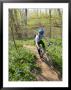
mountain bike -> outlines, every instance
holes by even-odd
[[[53,63],[51,59],[42,46],[42,45],[39,46],[40,52],[39,57],[40,55],[41,60],[48,64],[52,69],[53,67]]]

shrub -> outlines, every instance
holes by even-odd
[[[36,66],[37,68],[36,61],[36,56],[30,51],[26,49],[19,47],[18,49],[18,53],[15,48],[16,47],[14,47],[12,42],[10,42],[9,47],[9,80],[12,81],[29,81],[36,80],[36,77],[32,74],[31,70],[33,70]]]
[[[55,67],[61,72],[62,75],[62,40],[60,39],[49,39],[47,47],[47,52],[51,58]]]

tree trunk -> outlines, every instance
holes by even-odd
[[[25,9],[25,26],[27,26],[27,9]]]
[[[49,13],[50,23],[50,31],[49,36],[51,39],[51,9],[49,9]]]
[[[24,35],[26,39],[27,35],[27,9],[25,9],[25,22],[24,20],[25,24],[25,29],[24,27],[25,30]]]
[[[60,19],[60,23],[61,33],[61,38],[62,36],[62,14],[59,8],[58,11]]]

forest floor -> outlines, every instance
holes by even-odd
[[[41,71],[41,73],[37,74],[36,75],[33,71],[33,74],[35,74],[37,79],[37,81],[61,81],[61,79],[59,71],[54,68],[55,67],[52,68],[45,62],[42,60],[40,58],[38,54],[37,50],[35,46],[27,45],[23,45],[24,48],[28,48],[27,49],[32,51],[32,52],[36,54],[37,58],[36,63],[40,69]]]

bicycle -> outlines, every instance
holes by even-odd
[[[53,67],[53,63],[49,56],[48,56],[46,52],[42,46],[42,45],[39,46],[40,52],[39,57],[40,55],[41,60],[48,64],[52,69]]]

